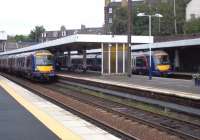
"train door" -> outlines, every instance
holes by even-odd
[[[26,74],[29,78],[31,76],[32,68],[31,60],[31,56],[27,56],[29,57],[26,57]]]

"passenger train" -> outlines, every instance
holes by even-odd
[[[170,65],[169,56],[165,51],[152,51],[151,63],[152,75],[158,76],[165,75],[170,75],[172,72],[171,63]],[[132,73],[137,74],[141,74],[145,75],[149,73],[149,52],[132,52],[131,60],[132,62]],[[88,54],[87,57],[87,61],[86,70],[97,71],[101,71],[101,54]],[[75,69],[83,70],[83,56],[81,55],[72,55],[71,58],[71,70],[77,70]]]
[[[172,72],[172,70],[169,59],[169,55],[164,51],[152,51],[151,62],[151,69],[152,75],[158,76],[165,75],[170,75]],[[149,67],[150,67],[149,63],[150,61],[149,52],[135,52],[133,53],[132,54],[132,72],[136,74],[148,74],[149,72]]]
[[[55,66],[54,61],[53,54],[47,50],[40,50],[36,51],[30,52],[16,54],[6,55],[1,55],[0,58],[0,70],[18,75],[20,75],[26,77],[30,79],[39,80],[51,80],[55,79]]]
[[[81,55],[73,55],[71,58],[71,70],[73,70],[73,71],[77,69],[84,70],[99,71],[101,71],[101,55],[97,54],[90,54],[85,58],[87,58],[86,63],[86,68],[83,67],[83,56]]]

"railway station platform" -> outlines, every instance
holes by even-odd
[[[141,90],[148,91],[150,91],[154,93],[161,93],[163,94],[175,96],[187,98],[196,100],[200,100],[200,87],[195,87],[194,82],[193,80],[174,79],[170,78],[154,77],[150,80],[149,81],[148,76],[134,75],[133,74],[131,78],[126,77],[128,76],[110,75],[103,75],[91,73],[72,73],[62,72],[57,74],[58,76],[63,77],[70,77],[78,79],[82,79],[96,82],[101,83],[119,86]]]
[[[94,125],[67,111],[60,107],[29,91],[20,86],[1,76],[0,77],[0,126],[1,124],[0,131],[0,139],[11,140],[55,140],[59,139],[66,140],[118,140],[121,138],[116,137],[109,133]]]
[[[0,139],[5,140],[48,140],[58,140],[59,138],[49,130],[46,126],[41,123],[30,113],[22,106],[10,96],[8,92],[3,89],[1,85],[0,87],[0,135]]]

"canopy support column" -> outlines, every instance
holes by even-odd
[[[71,52],[72,51],[68,50],[67,61],[67,66],[69,70],[71,67]]]
[[[118,57],[118,43],[116,43],[116,74],[118,74],[118,60],[119,62]]]
[[[86,71],[87,69],[87,59],[85,58],[87,58],[86,54],[87,56],[86,52],[86,48],[84,48],[83,51],[83,70]]]
[[[101,56],[102,54],[101,61],[101,73],[103,76],[104,72],[104,45],[105,44],[101,43]]]
[[[177,48],[175,51],[174,64],[174,68],[177,72],[178,71],[180,67],[180,63],[179,50]]]

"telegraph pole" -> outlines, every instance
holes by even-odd
[[[132,24],[132,0],[128,0],[128,44],[127,42],[128,48],[128,56],[127,57],[128,61],[127,65],[128,64],[127,68],[128,68],[127,72],[127,76],[130,77],[131,77],[132,72],[131,67],[131,38]]]

